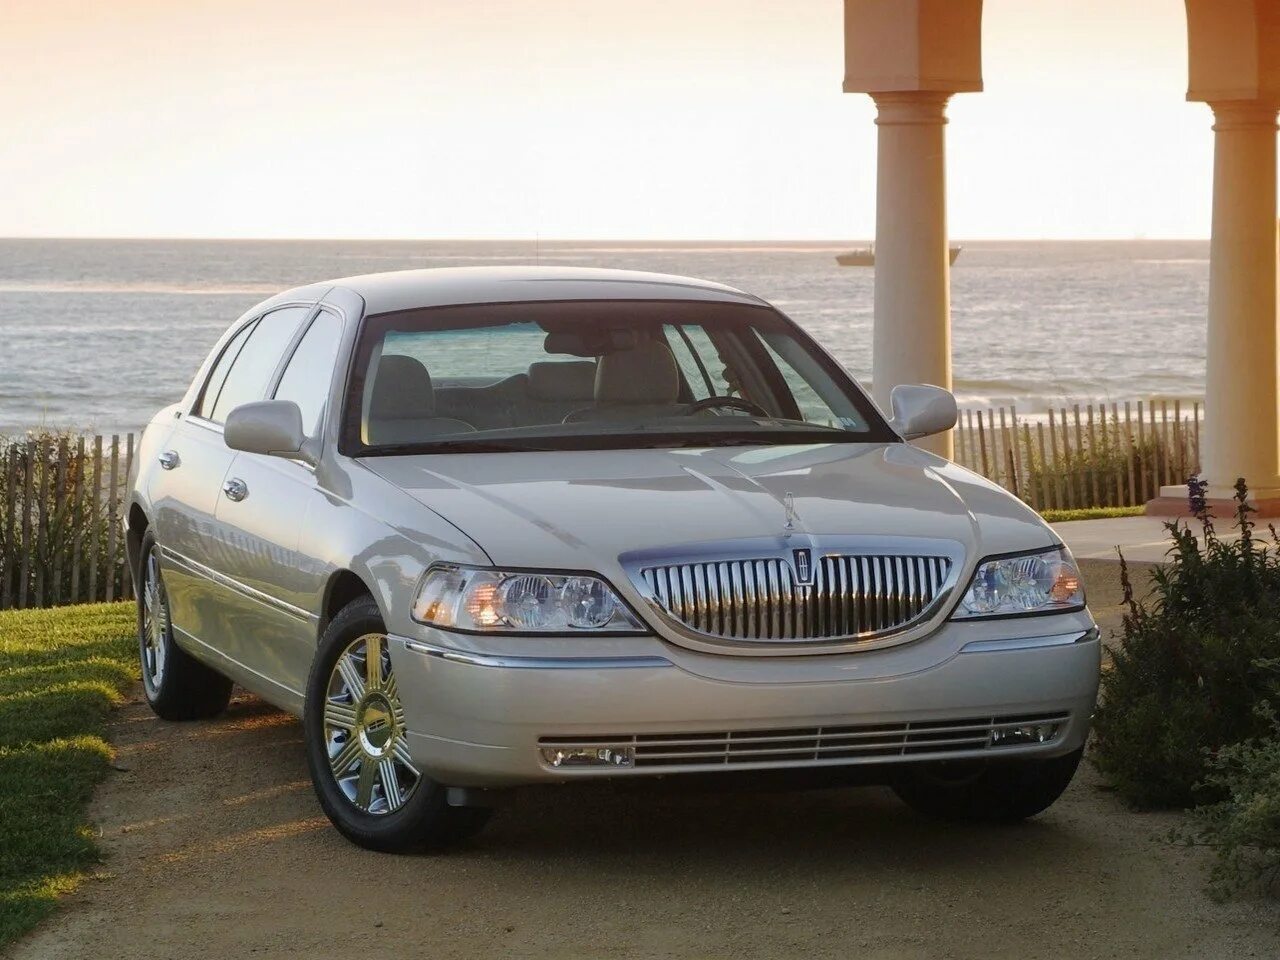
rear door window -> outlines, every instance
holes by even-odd
[[[214,405],[230,370],[246,340],[257,322],[253,321],[247,324],[229,341],[214,366],[206,382],[193,415],[206,419],[212,419]]]

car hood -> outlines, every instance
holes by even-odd
[[[459,528],[482,547],[495,565],[617,572],[618,555],[640,550],[782,534],[790,515],[795,530],[814,535],[870,535],[948,539],[961,543],[969,567],[981,556],[1049,546],[1059,541],[1034,512],[997,486],[952,463],[903,443],[422,455],[365,458],[366,466]]]

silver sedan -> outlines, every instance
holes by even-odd
[[[1034,512],[992,483],[906,442],[953,426],[955,400],[936,386],[897,387],[888,419],[828,353],[767,302],[719,283],[620,271],[513,268],[411,271],[342,279],[290,290],[259,304],[229,327],[180,401],[157,414],[143,433],[124,523],[139,590],[139,636],[145,695],[162,718],[208,718],[225,708],[233,681],[303,719],[308,762],[321,807],[347,838],[378,850],[444,846],[480,829],[498,789],[528,783],[706,773],[827,770],[890,783],[911,806],[934,816],[1011,822],[1041,812],[1064,791],[1080,759],[1098,686],[1099,643],[1074,560]]]

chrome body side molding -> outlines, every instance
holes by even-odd
[[[391,636],[392,640],[402,643],[407,650],[433,657],[474,666],[511,669],[555,670],[646,669],[673,667],[673,663],[666,658],[653,656],[619,657],[525,657],[468,652],[438,646],[414,639]]]

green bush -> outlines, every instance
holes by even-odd
[[[1182,839],[1208,845],[1217,851],[1217,859],[1212,872],[1212,890],[1222,897],[1251,887],[1273,894],[1280,892],[1280,725],[1271,717],[1273,728],[1270,737],[1226,746],[1210,759],[1206,785],[1226,795],[1224,799],[1196,810],[1193,815],[1193,826]],[[1269,716],[1268,709],[1260,709],[1260,715]]]
[[[1236,482],[1238,540],[1219,540],[1205,508],[1203,484],[1191,482],[1192,503],[1203,534],[1176,522],[1167,525],[1171,540],[1168,564],[1152,573],[1151,593],[1143,600],[1136,599],[1127,566],[1121,567],[1127,613],[1119,646],[1109,652],[1094,729],[1093,761],[1126,801],[1137,807],[1186,806],[1224,801],[1231,789],[1221,776],[1210,776],[1210,764],[1223,748],[1271,734],[1270,721],[1258,707],[1280,690],[1280,546],[1255,539],[1244,481]]]

